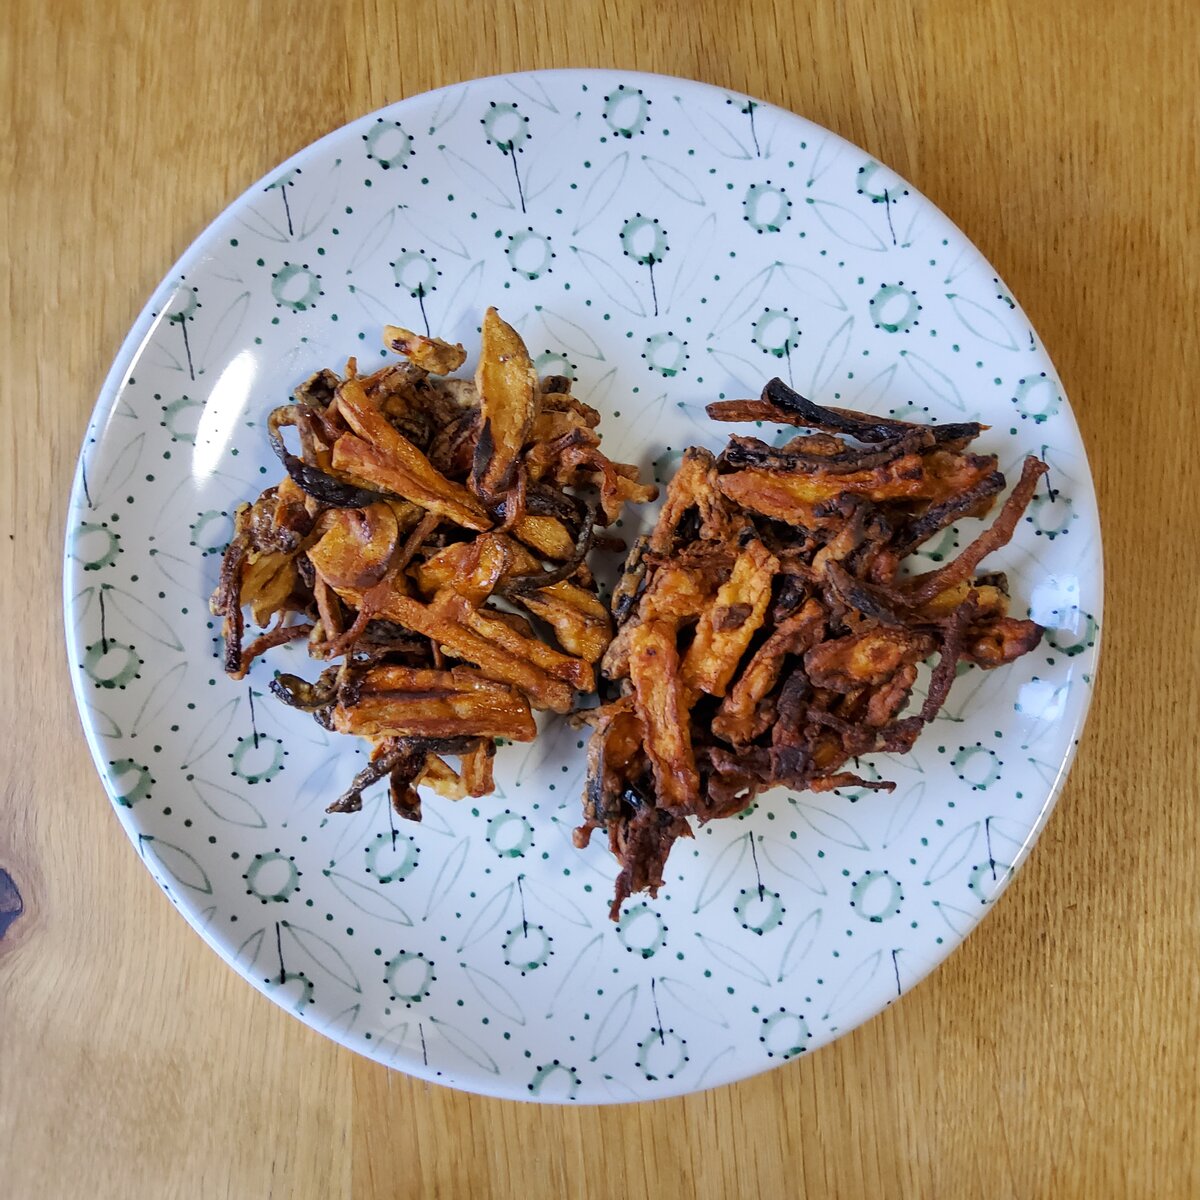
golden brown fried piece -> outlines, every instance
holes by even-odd
[[[400,531],[394,510],[387,503],[377,503],[361,509],[332,510],[323,516],[324,534],[307,552],[308,558],[317,572],[328,585],[335,588],[366,590],[380,582],[386,574],[399,545]]]
[[[640,484],[636,478],[636,468],[630,465],[610,462],[595,446],[574,445],[565,448],[559,458],[552,477],[561,486],[576,487],[592,483],[599,488],[604,524],[610,524],[616,520],[626,502],[643,503],[651,501],[657,497],[657,486],[650,484]]]
[[[298,582],[294,556],[288,552],[274,551],[259,552],[251,551],[247,558],[241,584],[243,603],[249,607],[252,619],[258,626],[266,626],[275,614],[284,610]]]
[[[531,430],[536,413],[536,401],[540,394],[537,377],[525,346],[518,334],[500,318],[495,308],[489,308],[484,315],[480,364],[475,375],[480,401],[481,424],[476,445],[470,487],[487,503],[494,505],[502,494],[514,486],[520,455]]]
[[[347,380],[339,387],[336,399],[340,413],[358,436],[342,435],[333,446],[333,467],[348,475],[401,497],[470,529],[483,530],[490,526],[490,520],[478,501],[462,486],[446,479],[419,449],[397,432],[377,408],[372,407],[359,380]]]
[[[566,680],[552,676],[523,654],[535,641],[519,634],[497,617],[479,619],[478,623],[503,639],[504,644],[468,624],[478,613],[468,600],[447,589],[438,595],[432,605],[425,605],[408,596],[393,593],[380,610],[380,615],[407,629],[425,636],[445,653],[480,667],[489,678],[518,687],[536,707],[566,713],[572,708],[574,690]]]
[[[561,438],[568,437],[576,430],[588,430],[592,428],[574,409],[569,408],[558,410],[547,408],[546,401],[552,398],[544,395],[540,399],[540,410],[534,420],[528,440],[531,445],[538,445],[556,441]]]
[[[823,642],[804,655],[804,667],[810,681],[816,687],[839,693],[846,693],[886,683],[901,666],[922,661],[932,653],[937,644],[934,636],[901,629],[871,628],[862,632]]]
[[[520,541],[544,557],[557,562],[567,561],[574,555],[576,541],[561,520],[554,516],[542,515],[525,515],[516,525],[513,532]]]
[[[645,762],[645,728],[635,711],[633,697],[627,697],[586,714],[593,724],[593,733],[588,746],[588,775],[589,785],[584,797],[585,825],[576,830],[573,841],[580,850],[587,845],[591,830],[621,818],[621,799],[627,780],[640,773],[633,764]]]
[[[468,794],[473,797],[480,797],[491,793],[495,786],[493,768],[496,750],[495,741],[481,740],[472,750],[462,756],[462,778]]]
[[[577,691],[595,691],[595,677],[590,665],[577,658],[561,653],[541,641],[523,636],[515,631],[492,610],[485,607],[475,607],[451,589],[446,589],[436,595],[432,606],[436,611],[450,615],[465,627],[524,660],[552,677],[568,683]]]
[[[594,429],[600,424],[600,415],[598,411],[564,390],[547,392],[544,389],[539,404],[542,413],[572,413],[577,419],[576,423],[590,429]]]
[[[917,455],[905,455],[895,461],[873,469],[845,474],[827,475],[820,473],[788,474],[768,469],[751,468],[720,478],[720,488],[729,499],[757,513],[793,524],[804,525],[806,517],[811,522],[814,507],[846,495],[861,496],[873,502],[937,502],[958,489],[972,486],[996,469],[994,459],[981,459],[978,465],[955,461],[943,452],[937,452],[928,459],[941,458],[936,463]]]
[[[498,556],[501,573],[508,566],[505,549],[510,540],[500,535],[489,533],[470,541],[456,542],[434,552],[426,559],[413,565],[412,574],[421,593],[430,598],[443,588],[454,587],[463,595],[471,599],[484,600],[493,590],[501,575],[496,576],[485,590],[476,595],[471,583],[477,578],[481,556],[486,560]]]
[[[561,487],[596,486],[599,490],[604,525],[616,520],[625,501],[644,502],[657,498],[657,486],[638,483],[636,466],[610,461],[599,449],[599,436],[585,424],[561,419],[559,414],[550,414],[545,421],[546,428],[563,428],[564,432],[552,439],[539,442],[528,451],[525,460],[531,481],[550,481]]]
[[[611,621],[607,608],[594,594],[568,581],[560,581],[550,586],[516,596],[515,600],[552,628],[559,643],[567,652],[590,664],[597,663],[610,643],[612,635]]]
[[[1037,647],[1044,631],[1041,626],[1030,620],[1020,620],[1009,617],[1000,617],[968,632],[962,651],[964,659],[988,670],[1009,663]]]
[[[466,360],[466,352],[462,344],[451,344],[440,339],[421,335],[399,326],[386,325],[383,332],[383,344],[394,352],[407,358],[410,362],[431,374],[440,376],[449,375],[460,368]]]
[[[622,627],[610,644],[601,661],[601,672],[607,679],[616,680],[629,675],[628,659],[632,638],[641,621],[655,615],[671,619],[677,629],[689,624],[701,614],[722,581],[718,575],[668,565],[658,571],[646,593],[636,615]]]
[[[496,683],[480,673],[457,667],[453,671],[391,667],[370,669],[363,675],[353,704],[339,703],[332,711],[332,725],[336,731],[370,737],[449,738],[465,736],[531,741],[537,730],[527,701],[516,689]]]
[[[994,584],[973,581],[960,583],[934,595],[932,599],[921,605],[918,611],[923,617],[933,621],[950,616],[966,601],[971,592],[975,594],[976,619],[1003,617],[1007,611],[1008,597],[1000,587]]]
[[[702,541],[724,542],[733,538],[748,523],[738,516],[736,508],[728,501],[719,488],[716,460],[710,452],[701,448],[691,447],[684,452],[678,470],[668,485],[666,498],[658,520],[649,538],[648,549],[652,554],[663,555],[671,553],[680,527],[688,514],[694,512],[699,522],[699,536]]]
[[[510,599],[550,625],[563,649],[588,663],[597,662],[611,640],[611,623],[607,609],[594,593],[569,580],[561,580],[534,590],[506,593]],[[416,568],[415,575],[420,591],[429,598],[444,587],[453,587],[461,594],[471,599],[470,582],[477,571],[478,548],[496,542],[503,557],[503,568],[490,582],[485,595],[514,580],[532,579],[542,572],[540,564],[527,548],[503,535],[491,534],[482,536],[473,543],[456,543],[440,551]]]
[[[513,552],[524,548],[517,547],[504,535],[489,533],[468,542],[453,543],[413,567],[412,574],[420,591],[430,599],[444,589],[451,589],[475,605],[483,603],[494,592],[501,581],[513,573]]]
[[[774,419],[816,430],[776,448],[754,438],[733,436],[719,458],[696,447],[685,452],[653,532],[635,545],[613,598],[618,632],[602,659],[602,674],[621,685],[623,696],[594,713],[579,846],[602,827],[619,862],[612,916],[629,893],[661,887],[666,857],[677,838],[689,834],[688,817],[705,821],[739,813],[762,791],[777,784],[820,792],[851,786],[891,790],[891,782],[863,778],[850,768],[861,754],[906,752],[940,710],[962,662],[990,668],[1010,661],[1037,645],[1042,629],[1009,616],[1004,577],[973,575],[983,556],[1007,542],[1044,466],[1031,459],[992,527],[939,569],[905,578],[904,557],[961,516],[984,516],[1005,484],[993,458],[966,452],[983,427],[973,423],[922,426],[814,405],[775,379],[759,401],[733,401],[709,407],[717,419]],[[918,714],[906,715],[922,662],[937,658]],[[555,478],[554,448],[548,442],[538,461],[547,478]]]
[[[773,706],[765,703],[777,684],[787,655],[800,655],[823,637],[827,612],[817,600],[809,599],[797,614],[783,620],[750,658],[733,688],[728,693],[713,722],[713,732],[736,748],[747,745],[769,728],[774,714]]]
[[[416,782],[430,787],[445,799],[456,801],[465,798],[468,793],[466,784],[460,775],[439,755],[431,753],[426,756],[425,764]]]
[[[657,802],[664,809],[687,809],[695,804],[699,796],[699,777],[692,749],[686,691],[680,672],[680,661],[676,643],[677,624],[665,617],[653,617],[638,624],[631,635],[628,659],[628,672],[634,688],[635,708],[645,733],[645,750],[652,764]]]
[[[770,598],[773,579],[778,569],[778,560],[758,540],[750,542],[738,556],[729,579],[719,588],[711,604],[701,616],[682,666],[683,679],[686,686],[723,698],[727,687],[754,635],[762,624]]]

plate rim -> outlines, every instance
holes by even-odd
[[[352,117],[301,147],[240,190],[193,238],[154,285],[118,349],[86,420],[74,465],[63,529],[62,583],[64,646],[77,714],[95,768],[113,810],[131,846],[146,865],[138,845],[142,833],[132,808],[121,805],[104,753],[104,739],[96,729],[81,670],[76,665],[76,605],[73,589],[79,569],[70,552],[73,524],[81,499],[87,499],[83,469],[89,445],[100,442],[112,420],[124,383],[159,320],[155,305],[164,289],[183,272],[212,256],[206,249],[267,182],[334,140],[355,124],[412,102],[425,101],[470,85],[549,76],[649,80],[747,100],[798,121],[852,149],[877,157],[842,135],[797,112],[731,88],[681,76],[612,67],[554,67],[471,77],[405,96]],[[1008,291],[1014,307],[1037,337],[1038,349],[1055,373],[1084,470],[1080,480],[1096,522],[1095,611],[1096,631],[1092,657],[1092,680],[1069,731],[1070,740],[1040,809],[1006,875],[968,930],[943,946],[891,1001],[854,1018],[819,1048],[837,1042],[913,991],[976,931],[1022,869],[1057,805],[1074,763],[1092,705],[1105,641],[1105,578],[1102,522],[1090,460],[1074,408],[1047,348],[1018,298]],[[175,891],[167,897],[189,925],[225,964],[282,1012],[314,1032],[379,1065],[449,1089],[498,1099],[573,1107],[648,1103],[702,1093],[775,1070],[791,1060],[766,1061],[750,1070],[717,1071],[694,1086],[675,1087],[648,1098],[627,1099],[608,1095],[580,1099],[534,1095],[502,1075],[491,1085],[473,1076],[451,1080],[418,1062],[388,1063],[344,1034],[303,1020],[267,991],[261,981],[235,964],[229,949],[202,919],[198,903]],[[918,187],[889,167],[982,261],[1000,281],[1004,278],[963,229]]]

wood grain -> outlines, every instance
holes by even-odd
[[[1200,1193],[1200,906],[1197,902],[1200,650],[1192,591],[1200,542],[1195,504],[1198,278],[1196,53],[1200,8],[1183,0],[1150,6],[1077,0],[903,5],[754,3],[497,0],[494,4],[228,0],[157,5],[139,0],[8,0],[1,12],[3,283],[0,513],[1,859],[25,905],[0,942],[0,1195],[24,1197],[961,1196],[1194,1196]],[[1101,497],[1109,577],[1102,683],[1075,770],[1038,849],[994,915],[935,976],[876,1020],[813,1057],[737,1086],[644,1108],[551,1110],[460,1096],[386,1071],[324,1041],[247,987],[182,924],[129,849],[87,759],[61,650],[60,549],[70,476],[85,421],[113,354],[153,285],[204,225],[252,180],[315,137],[376,106],[431,87],[496,71],[567,65],[619,65],[693,77],[767,98],[839,131],[912,179],[965,229],[1013,286],[1054,355],[1078,413]]]

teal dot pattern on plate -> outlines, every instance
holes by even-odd
[[[1101,541],[1088,464],[1061,383],[1029,322],[993,269],[939,210],[885,166],[822,128],[764,103],[684,80],[609,71],[560,71],[482,79],[403,101],[330,134],[251,187],[200,237],[157,289],[121,351],[87,430],[74,483],[64,562],[68,654],[81,713],[97,766],[139,856],[189,922],[244,977],[301,1020],[359,1052],[432,1081],[515,1099],[587,1104],[658,1098],[728,1082],[807,1055],[892,1002],[940,961],[986,913],[1036,838],[1061,785],[1088,707],[1102,619]],[[964,671],[945,710],[910,756],[876,756],[863,771],[896,781],[895,793],[768,794],[743,816],[704,827],[674,851],[658,898],[634,897],[617,924],[606,919],[615,866],[602,846],[573,848],[584,762],[577,732],[552,719],[535,745],[500,748],[495,795],[455,804],[430,796],[422,825],[393,829],[380,787],[353,816],[326,816],[324,806],[363,762],[364,748],[277,704],[267,690],[274,668],[314,673],[300,650],[281,648],[237,683],[222,674],[220,628],[207,609],[235,507],[279,474],[265,438],[265,414],[318,367],[382,363],[381,325],[392,322],[464,342],[474,358],[482,309],[491,303],[520,329],[541,371],[571,375],[577,394],[603,412],[606,450],[665,481],[687,444],[721,445],[703,405],[719,397],[753,396],[776,373],[816,400],[919,420],[987,422],[981,441],[1011,478],[1031,451],[1051,465],[1045,488],[994,566],[1009,571],[1016,614],[1030,613],[1052,630],[1037,652],[998,672]],[[953,556],[967,530],[946,532],[923,550],[924,567]],[[628,538],[653,515],[627,517]]]

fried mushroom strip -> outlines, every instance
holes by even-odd
[[[360,380],[346,380],[339,388],[337,396],[338,408],[354,432],[341,435],[334,444],[332,461],[335,468],[389,493],[410,501],[469,529],[486,530],[491,522],[477,500],[463,487],[438,472],[423,453],[394,428],[368,398]]]
[[[495,505],[502,494],[514,485],[522,451],[536,415],[536,402],[540,394],[537,377],[524,344],[513,328],[500,318],[495,308],[489,308],[484,315],[480,363],[475,376],[479,394],[481,423],[475,450],[471,476],[471,489],[487,504]]]
[[[383,342],[388,348],[405,357],[411,362],[431,374],[441,376],[448,375],[461,367],[466,359],[466,352],[462,344],[451,344],[440,339],[421,335],[399,326],[386,325],[383,332]]]

